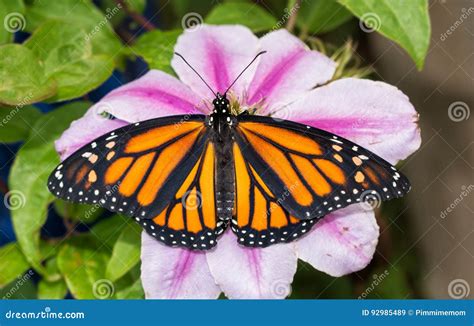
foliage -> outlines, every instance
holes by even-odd
[[[344,40],[357,39],[368,28],[392,40],[406,50],[420,70],[423,65],[430,38],[430,27],[426,0],[360,0],[268,1],[268,6],[250,1],[199,2],[188,0],[173,1],[155,15],[156,2],[143,0],[113,1],[70,0],[52,1],[0,0],[0,17],[6,28],[0,31],[0,143],[20,145],[8,178],[9,193],[21,193],[24,197],[18,206],[10,209],[16,240],[0,247],[0,296],[11,298],[64,298],[67,294],[79,299],[140,298],[144,296],[140,280],[140,228],[130,218],[108,213],[97,207],[67,203],[56,199],[47,191],[46,181],[50,171],[60,161],[53,144],[72,121],[83,115],[91,104],[88,100],[95,90],[109,81],[114,71],[127,76],[126,62],[133,62],[140,58],[151,68],[174,74],[170,64],[175,44],[184,27],[183,18],[188,13],[209,24],[243,24],[260,36],[273,30],[286,27],[310,46],[331,56],[338,64],[335,79],[347,76],[363,77],[371,73],[370,69],[363,67],[354,55],[355,42]],[[299,298],[321,293],[321,297],[357,297],[368,284],[346,277],[335,280],[302,264],[295,280],[292,297]],[[403,297],[410,291],[408,279],[417,276],[402,270],[388,270],[388,278],[371,297]],[[60,235],[49,234],[48,222],[52,217],[61,222],[64,230]],[[378,275],[385,273],[386,265],[376,261],[368,271]],[[150,20],[161,28],[154,29],[136,17]],[[145,7],[155,11],[143,18]],[[44,113],[44,108],[47,102],[50,112]],[[40,276],[33,282],[32,274]],[[359,24],[357,17],[367,24]],[[401,236],[397,241],[404,243]],[[407,265],[411,266],[407,255]]]

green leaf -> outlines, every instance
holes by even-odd
[[[64,299],[67,293],[67,286],[63,278],[59,279],[61,280],[55,281],[50,282],[43,279],[39,281],[38,286],[38,299]]]
[[[111,258],[107,265],[106,273],[106,277],[112,281],[116,281],[117,280],[131,270],[140,260],[141,227],[137,224],[131,221],[122,231],[117,241],[114,246]]]
[[[127,222],[131,218],[119,215],[113,215],[113,216],[99,222],[91,228],[90,233],[93,238],[99,243],[112,251],[115,243],[119,237],[123,229],[128,223]]]
[[[41,279],[38,284],[38,299],[62,299],[66,296],[67,292],[67,286],[64,280],[59,273],[59,270],[57,265],[57,261],[56,257],[55,257],[47,261],[46,265],[46,269],[49,275],[59,275],[56,279],[50,281],[46,279]]]
[[[67,285],[73,296],[77,299],[98,299],[109,298],[113,295],[114,289],[114,284],[104,278],[105,270],[109,256],[105,249],[96,243],[92,237],[85,235],[72,238],[63,245],[58,254],[57,261],[58,268],[64,277]],[[111,291],[104,294],[104,289]]]
[[[137,279],[132,285],[126,288],[119,291],[117,291],[117,299],[144,299],[144,291],[142,286],[141,279]]]
[[[89,1],[65,0],[59,1],[34,1],[32,5],[27,7],[26,16],[28,24],[27,30],[32,31],[48,20],[53,20],[62,22],[63,26],[73,25],[82,27],[92,41],[93,49],[93,53],[98,54],[105,54],[110,58],[115,56],[121,51],[122,45],[120,41],[109,23],[109,18],[103,15],[102,12]],[[110,15],[116,15],[122,9],[113,7],[113,11]]]
[[[347,21],[352,17],[352,14],[344,7],[335,1],[319,0],[315,0],[311,1],[303,1],[300,6],[297,18],[297,26],[305,33],[322,33],[329,32]],[[291,16],[298,7],[293,7],[294,9],[291,8],[287,9],[286,14]]]
[[[47,217],[48,204],[54,199],[48,190],[46,185],[49,174],[60,161],[54,147],[54,142],[71,123],[83,115],[90,104],[85,102],[73,102],[40,117],[33,126],[29,139],[18,151],[9,176],[9,187],[11,192],[15,192],[20,199],[19,204],[11,210],[13,224],[18,242],[29,263],[39,272],[43,274],[45,272],[44,267],[40,264],[42,257],[40,249],[39,232]]]
[[[0,44],[8,43],[12,41],[14,33],[17,31],[23,30],[26,26],[26,20],[24,16],[25,7],[22,0],[0,0],[0,22],[4,24],[0,30]]]
[[[261,7],[258,4],[245,2],[225,2],[214,7],[205,20],[206,23],[219,25],[220,24],[241,24],[247,26],[254,32],[260,32],[273,29],[277,24],[276,18],[271,15]]]
[[[7,285],[2,289],[0,289],[0,299],[37,299],[37,290],[33,280],[34,273],[30,270],[29,272],[25,274],[21,277]]]
[[[24,256],[16,242],[12,242],[7,244],[0,248],[0,288],[2,288],[17,278],[21,278],[26,271],[30,268],[30,265]]]
[[[27,47],[31,49],[40,60],[44,63],[45,73],[48,78],[52,78],[56,80],[58,88],[57,93],[53,98],[49,99],[50,102],[62,101],[75,98],[80,97],[101,85],[112,74],[114,67],[113,61],[108,59],[103,55],[94,55],[92,51],[92,44],[84,29],[79,25],[67,24],[66,26],[63,22],[53,21],[49,21],[40,26],[28,40],[23,44]]]
[[[171,67],[171,61],[174,51],[174,46],[178,37],[182,32],[181,30],[163,31],[157,30],[150,32],[143,35],[139,38],[133,47],[133,52],[142,57],[148,64],[150,69],[158,69],[173,74],[175,73]]]
[[[383,0],[338,0],[338,2],[347,7],[353,13],[367,24],[370,29],[374,29],[383,35],[397,43],[406,50],[415,62],[418,69],[422,69],[429,45],[431,30],[428,9],[428,4],[426,0],[401,0],[397,1]]]
[[[39,110],[32,106],[23,107],[17,106],[15,107],[0,107],[0,142],[5,143],[11,143],[25,140],[28,136],[31,128],[35,121],[40,118],[41,114]]]
[[[105,210],[98,205],[75,204],[58,199],[54,203],[54,207],[58,214],[65,218],[68,218],[80,222],[87,224],[93,223],[98,217],[100,217]]]
[[[25,47],[17,44],[7,44],[0,47],[0,79],[2,82],[0,85],[0,102],[9,105],[16,105],[23,106],[31,103],[38,102],[53,95],[57,89],[53,79],[47,78],[44,69],[32,51]]]

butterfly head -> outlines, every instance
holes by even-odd
[[[215,114],[219,114],[226,115],[230,114],[230,103],[226,96],[226,94],[222,95],[220,93],[216,93],[216,97],[213,101],[213,113]]]

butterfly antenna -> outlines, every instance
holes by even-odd
[[[197,75],[210,90],[217,98],[217,94],[214,91],[210,86],[203,78],[188,62],[182,55],[176,52],[173,52],[182,59]]]
[[[258,53],[253,59],[241,72],[235,79],[227,89],[224,94],[225,96],[227,93],[230,89],[242,75],[254,62],[259,56],[267,52],[268,51],[262,51]]]

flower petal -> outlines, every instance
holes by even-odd
[[[65,130],[59,139],[55,143],[55,147],[60,156],[61,160],[65,159],[83,146],[100,136],[115,129],[116,129],[129,124],[121,120],[111,120],[95,113],[95,110],[89,109],[85,115],[81,118],[72,122],[69,128]]]
[[[213,26],[204,24],[194,29],[188,29],[179,37],[174,50],[182,55],[186,59],[211,87],[216,92],[224,93],[226,89],[242,70],[253,58],[258,52],[258,39],[248,28],[236,25]],[[213,99],[214,95],[193,71],[180,58],[175,55],[172,60],[172,66],[182,81],[188,85],[204,99]],[[252,65],[231,89],[235,94],[240,95],[249,83],[253,75],[256,65]]]
[[[219,295],[221,291],[214,281],[207,264],[205,253],[178,248],[174,248],[166,246],[144,232],[142,234],[142,243],[141,258],[142,262],[141,271],[141,278],[146,298],[151,299],[216,299]]]
[[[264,248],[252,249],[243,247],[238,244],[235,237],[231,232],[228,232],[220,238],[216,249],[212,252],[207,253],[207,258],[210,270],[217,283],[228,297],[234,299],[271,299],[284,298],[290,294],[291,290],[291,283],[297,267],[297,258],[295,253],[293,244],[279,244]]]
[[[374,212],[365,210],[359,205],[355,204],[339,210],[326,216],[316,224],[312,231],[304,237],[297,241],[296,245],[299,258],[309,263],[315,268],[328,274],[337,277],[363,269],[372,259],[378,241],[379,229],[375,219]]]
[[[84,117],[73,122],[56,143],[56,148],[63,160],[75,151],[96,138],[106,133],[129,123],[170,115],[201,113],[206,112],[199,97],[195,94],[185,85],[177,79],[167,74],[157,70],[152,70],[142,77],[112,91],[88,110]],[[104,112],[113,116],[116,120],[110,120],[103,116]]]
[[[254,77],[249,87],[248,92],[247,104],[252,105],[264,100],[266,105],[264,111],[258,114],[262,114],[281,109],[291,101],[301,96],[315,86],[326,82],[333,76],[336,65],[331,59],[316,51],[312,51],[300,40],[283,29],[269,33],[260,39],[260,48],[268,52],[261,58]]]
[[[362,79],[347,78],[335,81],[311,91],[309,95],[291,104],[287,108],[292,120],[331,132],[355,142],[374,152],[392,164],[405,158],[418,149],[421,143],[420,132],[417,125],[418,115],[407,96],[395,87],[382,82],[378,82]]]
[[[158,70],[151,70],[142,77],[112,91],[93,107],[98,114],[105,111],[120,119],[131,123],[164,116],[187,114],[208,113],[201,98],[192,92],[190,88],[174,77]]]

